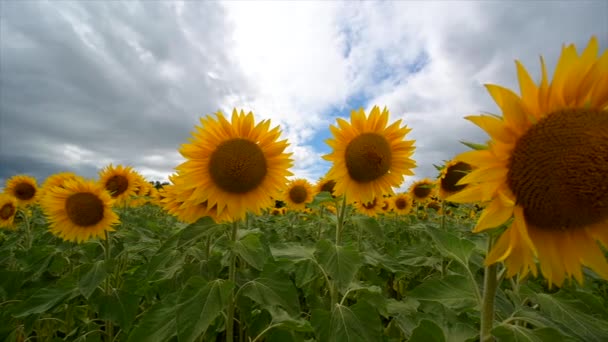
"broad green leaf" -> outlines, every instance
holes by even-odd
[[[33,314],[44,313],[51,309],[60,303],[68,300],[78,295],[77,281],[78,269],[72,273],[61,279],[55,284],[51,286],[41,288],[35,292],[26,300],[18,305],[12,312],[15,317],[24,317]]]
[[[80,292],[84,297],[88,299],[97,287],[103,281],[104,281],[107,275],[106,269],[103,260],[99,260],[93,264],[89,271],[84,274],[80,279],[79,284],[79,288]]]
[[[554,321],[559,322],[566,332],[587,341],[598,340],[608,340],[608,318],[604,315],[600,316],[602,313],[595,311],[583,301],[563,291],[553,294],[548,294],[540,293],[537,296],[541,311],[545,313]]]
[[[497,342],[534,342],[557,341],[563,342],[570,341],[574,342],[575,340],[569,337],[563,335],[558,331],[552,328],[543,328],[529,329],[523,326],[506,324],[500,324],[492,330],[492,335],[497,338]]]
[[[330,203],[334,202],[334,199],[331,194],[327,191],[323,191],[319,193],[313,198],[313,200],[308,206],[312,208],[316,208],[320,206],[321,204],[326,203]]]
[[[295,262],[306,260],[314,260],[314,248],[302,246],[301,244],[287,243],[271,247],[272,255],[276,258],[284,258],[292,260]]]
[[[419,324],[412,332],[409,342],[444,342],[446,341],[444,332],[442,328],[434,322],[430,320],[422,319]]]
[[[171,337],[175,336],[177,332],[176,320],[177,310],[177,303],[178,293],[171,293],[160,302],[155,304],[143,314],[138,324],[131,332],[128,339],[129,342],[162,342],[171,340]]]
[[[217,231],[223,229],[223,227],[214,222],[210,217],[203,217],[196,222],[188,226],[178,233],[179,235],[178,246],[181,247],[188,245],[191,245],[197,242],[202,238],[210,234],[213,234]]]
[[[321,275],[320,270],[318,266],[314,261],[310,260],[305,260],[305,261],[297,263],[295,267],[295,283],[298,288],[302,288],[315,279]]]
[[[360,229],[368,232],[374,236],[375,238],[382,239],[384,235],[382,228],[375,218],[364,216],[356,216],[351,219],[354,225]]]
[[[428,227],[427,230],[441,253],[446,256],[452,258],[462,264],[463,266],[468,267],[468,262],[472,252],[475,248],[475,244],[472,242],[458,237],[451,233],[437,229],[432,227]]]
[[[288,277],[279,273],[267,275],[270,277],[261,277],[248,282],[243,285],[240,290],[240,294],[245,296],[265,307],[279,306],[283,308],[292,315],[298,315],[300,311],[299,301],[297,292],[293,284]]]
[[[106,320],[110,320],[117,324],[127,332],[130,328],[132,323],[137,313],[140,297],[123,291],[114,291],[109,295],[102,294],[102,295],[92,301],[98,306],[100,319]]]
[[[261,271],[268,258],[270,253],[267,247],[260,240],[259,236],[256,234],[250,234],[245,236],[236,242],[235,247],[235,252],[244,260],[251,266]]]
[[[372,307],[365,303],[358,303],[350,307],[338,304],[335,304],[331,313],[325,310],[312,310],[311,323],[313,327],[318,341],[331,341],[358,342],[363,341],[367,342],[382,341],[381,335],[382,325],[376,310]]]
[[[433,279],[424,282],[412,290],[409,294],[411,297],[420,300],[427,300],[439,302],[449,308],[456,310],[461,310],[470,308],[474,308],[477,304],[477,300],[471,286],[472,285],[469,279],[460,275],[450,275],[440,279]]]
[[[317,244],[316,258],[325,271],[337,284],[341,292],[345,290],[353,279],[362,263],[362,258],[359,252],[351,246],[338,246],[327,240],[320,240]]]
[[[180,294],[178,299],[176,323],[177,323],[177,334],[180,341],[193,341],[206,331],[210,324],[218,317],[228,304],[229,297],[230,293],[233,289],[233,283],[219,279],[207,283],[202,277],[192,277],[188,282]]]
[[[281,324],[281,327],[292,331],[305,332],[312,332],[312,327],[309,321],[301,318],[292,316],[284,310],[278,307],[268,307],[267,310],[272,317],[272,324]]]

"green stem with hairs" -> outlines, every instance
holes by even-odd
[[[344,220],[346,209],[346,196],[343,196],[342,204],[338,208],[338,219],[336,229],[336,246],[339,246],[341,242],[341,236],[343,228]]]
[[[496,292],[499,283],[497,277],[497,262],[485,267],[484,274],[484,284],[481,314],[480,342],[488,342],[495,341],[491,333],[493,327],[494,317],[494,304]],[[492,237],[488,235],[488,245],[487,256],[492,248],[493,242]]]
[[[230,292],[228,300],[228,305],[226,323],[226,342],[234,342],[234,328],[235,302],[235,295],[234,290]],[[234,249],[234,245],[237,239],[238,226],[238,222],[236,220],[232,225],[231,240],[233,248],[230,252],[229,281],[236,285],[236,253]]]
[[[108,231],[104,231],[105,237],[103,245],[104,247],[104,254],[106,266],[106,272],[109,274],[105,280],[105,295],[110,296],[112,291],[111,284],[111,274],[110,270],[111,258],[111,246],[110,237]],[[105,320],[105,328],[106,326],[105,332],[106,340],[109,342],[113,342],[113,326],[111,320]]]

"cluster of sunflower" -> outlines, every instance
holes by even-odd
[[[52,175],[46,179],[42,187],[38,187],[36,179],[30,176],[22,175],[13,176],[7,180],[4,191],[0,196],[0,227],[9,228],[14,228],[14,221],[20,207],[25,210],[30,206],[39,204],[49,221],[49,228],[52,233],[65,240],[78,242],[82,242],[94,237],[105,238],[106,232],[114,230],[113,226],[119,223],[119,217],[113,210],[113,206],[123,206],[136,207],[147,203],[149,199],[157,196],[156,189],[139,174],[130,167],[117,166],[109,165],[101,171],[98,180],[89,180],[70,172],[65,172]]]

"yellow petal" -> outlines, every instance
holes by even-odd
[[[506,127],[504,121],[496,117],[488,115],[478,115],[476,116],[468,116],[464,118],[469,120],[482,129],[493,139],[502,141],[508,143],[513,141],[514,137],[511,131]]]
[[[491,228],[494,228],[502,224],[508,220],[512,217],[514,206],[506,206],[500,197],[496,197],[483,212],[480,217],[473,231],[473,232],[477,233]]]

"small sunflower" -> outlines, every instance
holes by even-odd
[[[295,210],[305,210],[307,204],[312,202],[313,198],[313,188],[311,184],[305,179],[294,179],[288,183],[286,188],[283,194],[283,199],[290,209]]]
[[[136,185],[133,197],[128,200],[128,206],[133,207],[138,207],[146,204],[149,200],[153,186],[139,173],[135,172],[135,185]]]
[[[12,196],[4,193],[0,193],[0,228],[14,229],[14,220],[16,215],[17,209],[17,203],[16,199]]]
[[[130,166],[124,167],[121,164],[115,167],[111,164],[102,170],[99,175],[100,179],[99,181],[110,194],[113,200],[115,205],[122,206],[126,205],[129,201],[130,197],[134,195],[137,188],[136,180],[137,176],[134,170]]]
[[[287,177],[293,174],[288,170],[292,165],[291,154],[283,152],[288,145],[286,140],[277,141],[281,133],[278,127],[269,130],[270,120],[264,120],[255,125],[253,113],[244,114],[243,110],[239,113],[234,109],[231,122],[225,119],[223,113],[217,112],[215,120],[211,115],[201,119],[201,126],[197,127],[191,142],[182,146],[180,152],[187,160],[177,167],[181,181],[176,184],[176,192],[189,194],[191,202],[198,203],[206,202],[210,208],[216,208],[217,214],[223,217],[226,210],[228,219],[232,221],[242,219],[248,211],[259,214],[261,209],[271,206],[273,197],[279,197],[287,181]]]
[[[5,187],[4,192],[12,196],[16,199],[18,206],[24,206],[36,203],[38,199],[39,195],[39,191],[36,179],[30,176],[24,175],[17,175],[7,179]]]
[[[315,189],[317,193],[324,192],[329,192],[334,198],[334,188],[336,184],[335,180],[327,178],[328,177],[323,177],[319,179],[315,185]]]
[[[93,237],[105,239],[105,231],[114,231],[113,225],[119,223],[119,219],[112,209],[112,198],[102,185],[96,182],[76,179],[65,181],[61,187],[57,186],[49,189],[42,201],[41,205],[50,223],[50,232],[66,241],[83,242]]]
[[[393,202],[393,206],[395,213],[401,215],[405,215],[409,214],[412,209],[413,205],[413,201],[412,196],[408,193],[401,193],[391,198]]]
[[[408,191],[413,198],[415,200],[419,202],[424,202],[434,195],[435,191],[435,182],[427,178],[414,182],[410,187]]]
[[[388,214],[389,213],[393,210],[394,206],[393,203],[394,205],[393,197],[385,197],[387,198],[382,198],[382,199],[378,208],[378,213],[384,214]]]
[[[375,197],[372,201],[364,203],[362,202],[358,202],[354,204],[354,205],[358,212],[359,212],[368,216],[373,217],[377,216],[378,210],[380,210],[381,202],[376,198]]]
[[[574,277],[579,283],[583,282],[582,265],[587,266],[603,278],[608,279],[608,262],[597,241],[608,248],[608,141],[608,50],[604,50],[600,57],[598,40],[594,36],[580,56],[574,45],[564,46],[552,80],[549,84],[544,61],[541,56],[542,78],[539,85],[535,84],[521,63],[516,62],[521,96],[497,85],[486,85],[487,89],[502,110],[502,117],[487,115],[466,117],[488,133],[491,139],[486,149],[466,152],[458,156],[457,160],[473,165],[476,169],[460,180],[459,184],[468,184],[467,188],[448,199],[454,202],[481,202],[487,205],[473,231],[478,232],[496,227],[514,218],[487,256],[486,264],[503,261],[507,267],[507,276],[537,274],[536,258],[540,264],[541,272],[551,285],[561,286],[564,280]]]
[[[437,183],[438,194],[440,199],[445,199],[449,196],[463,190],[467,185],[457,183],[472,170],[472,166],[470,164],[457,160],[453,160],[448,162],[441,171]]]
[[[393,194],[393,187],[399,187],[404,179],[404,175],[413,175],[411,169],[416,166],[414,161],[410,158],[414,152],[413,140],[403,140],[410,129],[405,126],[400,128],[401,119],[387,127],[389,113],[386,107],[381,113],[379,108],[375,105],[367,118],[363,109],[351,112],[351,124],[341,118],[337,120],[338,126],[329,126],[334,138],[326,141],[333,150],[331,154],[325,155],[323,158],[334,163],[326,176],[336,181],[334,190],[336,196],[345,195],[349,203],[360,201],[366,203],[373,201],[376,197],[381,198],[383,194]]]

